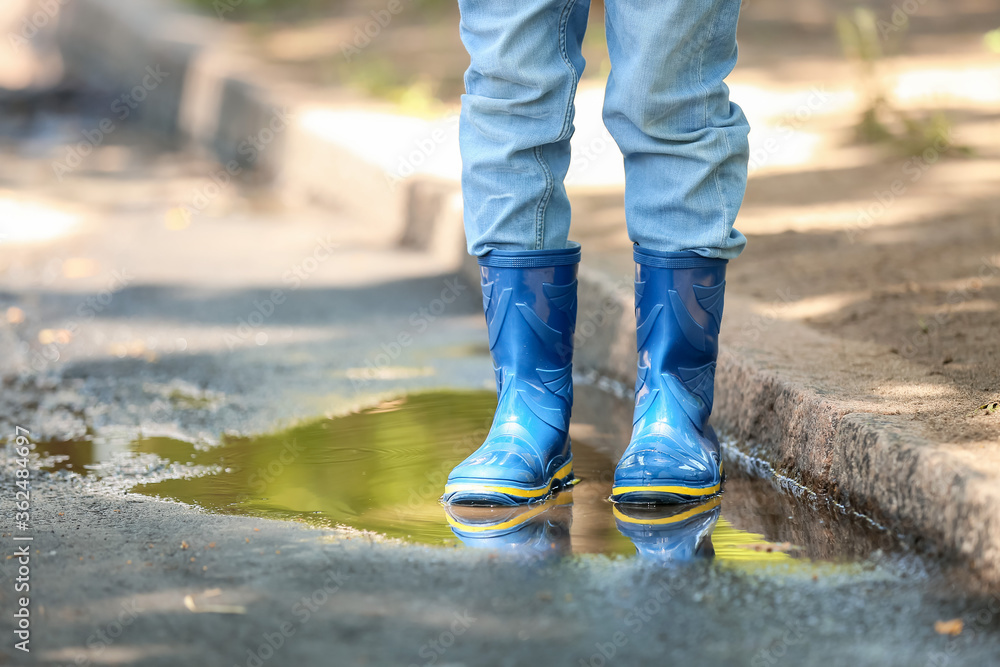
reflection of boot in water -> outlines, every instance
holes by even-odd
[[[698,559],[710,559],[714,557],[714,550],[710,536],[720,514],[721,499],[716,497],[699,505],[648,506],[644,507],[616,504],[613,511],[619,531],[633,542],[640,557],[661,562],[686,562]]]
[[[446,507],[447,519],[455,535],[468,547],[500,550],[525,555],[546,557],[567,555],[571,552],[570,531],[572,520],[572,493],[562,493],[541,504],[509,507],[494,507],[450,505]]]

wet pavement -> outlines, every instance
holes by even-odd
[[[438,500],[450,469],[478,446],[489,428],[496,401],[493,392],[434,392],[405,395],[348,415],[306,423],[287,430],[258,437],[223,437],[217,446],[204,446],[165,437],[144,438],[120,447],[96,448],[90,440],[39,443],[41,469],[112,477],[119,486],[129,478],[120,472],[138,459],[167,472],[162,481],[136,484],[130,492],[184,503],[214,513],[296,520],[318,527],[348,527],[420,544],[496,549],[528,555],[563,556],[574,554],[642,555],[668,562],[712,558],[723,563],[839,563],[886,564],[894,559],[910,568],[914,562],[903,542],[870,521],[801,491],[792,494],[773,476],[762,476],[731,446],[727,448],[731,473],[722,496],[708,502],[656,509],[615,507],[608,501],[614,465],[612,456],[579,438],[574,443],[575,470],[580,483],[544,503],[518,509],[444,507]],[[578,428],[594,427],[580,418]],[[607,394],[604,401],[621,402]]]
[[[443,473],[478,443],[495,399],[491,391],[414,391],[341,416],[312,420],[262,436],[224,436],[214,445],[154,436],[116,445],[89,442],[35,443],[39,473],[35,496],[33,573],[38,583],[37,664],[325,664],[364,665],[520,665],[534,660],[559,665],[627,665],[696,662],[741,665],[990,665],[1000,653],[1000,599],[910,542],[777,476],[760,475],[766,467],[726,444],[728,479],[720,498],[664,510],[616,508],[607,502],[612,464],[605,439],[622,426],[602,420],[627,406],[581,379],[581,406],[600,401],[609,409],[578,418],[575,455],[581,482],[548,502],[527,508],[445,508],[437,502]],[[9,563],[0,563],[8,584],[13,578]]]
[[[891,535],[871,522],[772,474],[733,443],[726,445],[728,481],[720,499],[663,512],[617,511],[607,501],[613,462],[626,444],[627,390],[580,372],[573,429],[579,485],[543,506],[519,510],[447,510],[437,502],[447,471],[480,443],[495,399],[478,299],[469,288],[455,290],[456,274],[334,214],[287,210],[235,188],[220,195],[211,212],[183,227],[168,212],[204,180],[204,164],[192,157],[122,144],[61,182],[31,185],[60,148],[35,136],[30,143],[11,140],[1,147],[0,198],[26,222],[49,219],[48,237],[5,240],[0,310],[2,434],[26,427],[33,443],[31,501],[33,649],[28,657],[0,644],[0,660],[34,664],[248,665],[627,665],[704,663],[734,665],[991,665],[1000,659],[1000,599],[926,551],[919,535]],[[16,458],[9,442],[0,461],[0,513],[12,516]],[[281,279],[316,253],[317,239],[330,243],[329,255],[295,288]],[[0,606],[13,605],[16,560],[0,559]],[[12,638],[12,616],[0,615],[0,636]],[[265,303],[279,287],[285,297],[269,314]],[[114,271],[129,279],[109,287]],[[5,524],[6,556],[14,549]]]

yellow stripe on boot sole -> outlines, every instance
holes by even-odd
[[[646,492],[669,493],[690,496],[708,496],[717,493],[721,490],[721,482],[709,488],[699,488],[679,486],[632,486],[614,487],[612,491],[612,495],[621,495],[626,493],[639,492]]]
[[[719,506],[721,502],[721,498],[715,498],[687,511],[667,517],[655,519],[643,519],[630,517],[622,513],[617,507],[613,508],[613,514],[615,518],[627,523],[650,525],[663,525],[681,522],[692,517],[709,511]]]
[[[632,486],[614,487],[612,490],[612,495],[620,495],[626,493],[648,491],[680,494],[692,496],[706,496],[718,493],[721,489],[721,480],[720,483],[712,487],[705,488],[701,488],[678,486]],[[723,464],[720,460],[719,468],[720,472],[720,477],[723,473]]]
[[[446,513],[446,519],[450,525],[466,532],[493,532],[502,530],[525,523],[539,514],[557,506],[572,504],[573,500],[569,492],[561,494],[552,500],[537,505],[531,510],[525,512],[513,519],[493,525],[481,524],[464,524]]]
[[[566,477],[572,473],[572,459],[556,472],[547,485],[537,489],[526,490],[513,487],[505,487],[474,483],[459,483],[446,485],[445,495],[460,491],[468,491],[501,493],[522,498],[535,498],[542,497],[550,493],[554,484],[558,481],[562,481]]]

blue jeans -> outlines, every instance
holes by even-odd
[[[625,213],[630,239],[641,246],[660,251],[692,251],[707,257],[733,258],[741,252],[747,239],[732,227],[744,194],[747,175],[749,126],[741,109],[729,100],[729,89],[723,81],[737,62],[736,30],[741,0],[606,0],[606,32],[612,68],[607,86],[602,117],[625,158]],[[570,207],[563,181],[569,167],[575,92],[585,63],[580,51],[591,0],[460,0],[462,39],[471,57],[462,104],[460,138],[463,166],[464,216],[469,253],[482,256],[492,249],[515,250],[566,248],[570,224]]]

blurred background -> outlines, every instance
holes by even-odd
[[[0,12],[5,47],[0,66],[0,212],[4,280],[28,280],[32,267],[45,266],[37,279],[81,281],[107,272],[106,261],[53,243],[108,228],[108,215],[130,217],[136,237],[152,241],[169,231],[185,246],[206,228],[245,219],[289,226],[323,218],[345,238],[435,251],[449,263],[460,262],[460,231],[454,202],[459,166],[456,116],[468,59],[459,40],[457,5],[446,0],[352,1],[189,0],[118,3],[95,0],[8,0]],[[843,335],[874,339],[918,357],[943,356],[926,321],[953,282],[978,269],[982,246],[997,243],[996,204],[1000,105],[1000,9],[987,0],[871,2],[749,0],[742,8],[739,66],[730,78],[731,94],[751,119],[751,182],[738,227],[754,240],[743,262],[734,265],[736,290],[772,302],[780,285],[800,285],[794,299],[814,326]],[[580,90],[574,161],[568,178],[575,206],[574,235],[606,249],[627,247],[620,203],[623,179],[620,155],[600,122],[602,87],[610,68],[604,39],[601,2],[594,2],[584,50],[588,63]],[[998,326],[995,308],[967,306],[971,329]],[[898,288],[874,322],[866,315],[889,286]],[[977,298],[997,297],[997,285],[987,285]],[[23,338],[33,349],[42,343],[30,332]],[[17,308],[7,316],[8,324],[19,324]],[[166,273],[185,269],[172,258]],[[196,244],[202,251],[215,242],[206,237]],[[116,341],[135,353],[135,341]],[[66,254],[60,267],[51,256]]]

